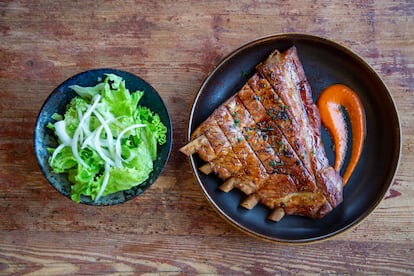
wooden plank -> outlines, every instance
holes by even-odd
[[[308,2],[300,1],[138,1],[18,1],[12,0],[0,2],[0,211],[0,275],[34,273],[43,275],[68,273],[77,274],[133,274],[148,273],[171,274],[251,274],[255,275],[284,274],[414,274],[414,204],[414,176],[412,169],[414,162],[414,34],[414,3],[402,0],[390,1],[325,0]],[[327,37],[349,47],[364,58],[381,76],[389,88],[398,108],[403,132],[401,163],[395,180],[386,197],[366,220],[351,230],[324,242],[300,246],[269,243],[249,236],[225,222],[209,205],[191,172],[187,157],[177,150],[186,143],[187,122],[194,95],[205,77],[223,57],[250,40],[266,35],[283,32],[303,32]],[[95,207],[76,204],[58,194],[44,179],[37,165],[33,150],[33,130],[37,114],[44,100],[58,84],[78,72],[97,67],[111,67],[126,70],[141,76],[158,90],[168,106],[174,128],[174,144],[170,160],[164,172],[154,185],[138,198],[118,206],[108,207]]]

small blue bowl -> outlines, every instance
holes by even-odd
[[[168,111],[161,97],[153,87],[141,78],[125,71],[105,68],[106,69],[94,69],[80,73],[72,77],[65,81],[56,88],[45,101],[38,115],[34,131],[34,149],[37,160],[41,170],[46,178],[53,187],[64,196],[70,198],[71,184],[68,179],[66,174],[58,174],[54,173],[48,163],[48,159],[50,155],[47,150],[48,147],[57,147],[57,139],[52,131],[45,126],[52,120],[51,117],[54,113],[64,114],[67,104],[77,95],[69,86],[76,84],[82,86],[93,86],[104,79],[105,75],[110,73],[115,74],[123,78],[127,87],[131,92],[139,90],[144,91],[144,95],[138,104],[147,107],[159,115],[161,120],[167,128],[167,139],[166,143],[158,147],[157,158],[154,162],[154,169],[147,180],[140,185],[124,191],[119,192],[102,197],[95,201],[88,197],[81,197],[81,203],[92,205],[112,205],[119,204],[138,196],[142,193],[154,183],[163,170],[169,158],[172,146],[172,125]]]

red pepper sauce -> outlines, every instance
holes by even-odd
[[[363,106],[359,98],[355,92],[347,86],[340,84],[335,84],[325,89],[320,96],[317,103],[323,125],[327,128],[333,140],[335,148],[335,160],[334,169],[339,172],[343,164],[346,153],[347,147],[348,132],[344,118],[344,117],[341,111],[342,106],[348,114],[351,123],[352,133],[352,147],[350,160],[343,176],[343,185],[345,186],[356,166],[361,155],[365,137],[365,115]]]

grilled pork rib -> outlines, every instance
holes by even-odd
[[[305,216],[313,218],[321,218],[342,202],[342,180],[338,173],[330,166],[320,136],[320,117],[316,106],[313,102],[311,90],[295,48],[295,46],[282,53],[275,51],[262,63],[257,66],[257,71],[238,92],[215,110],[192,134],[190,143],[180,149],[186,156],[197,152],[202,159],[208,163],[199,169],[207,174],[213,172],[225,181],[219,188],[226,192],[236,187],[249,196],[240,204],[246,208],[253,208],[258,202],[276,211],[269,218],[278,221],[284,214]]]

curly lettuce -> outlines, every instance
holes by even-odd
[[[58,147],[49,149],[50,155],[49,164],[55,173],[67,173],[71,185],[71,199],[79,203],[82,196],[89,196],[95,201],[104,196],[131,188],[141,184],[148,178],[153,169],[153,162],[157,156],[157,145],[165,144],[166,140],[167,127],[161,122],[159,115],[152,112],[148,107],[140,106],[139,102],[143,95],[144,91],[136,91],[132,93],[126,88],[124,79],[114,74],[107,74],[104,81],[92,87],[84,87],[77,85],[69,86],[78,94],[68,105],[64,114],[54,114],[51,118],[55,121],[47,126],[54,131],[58,141]]]

